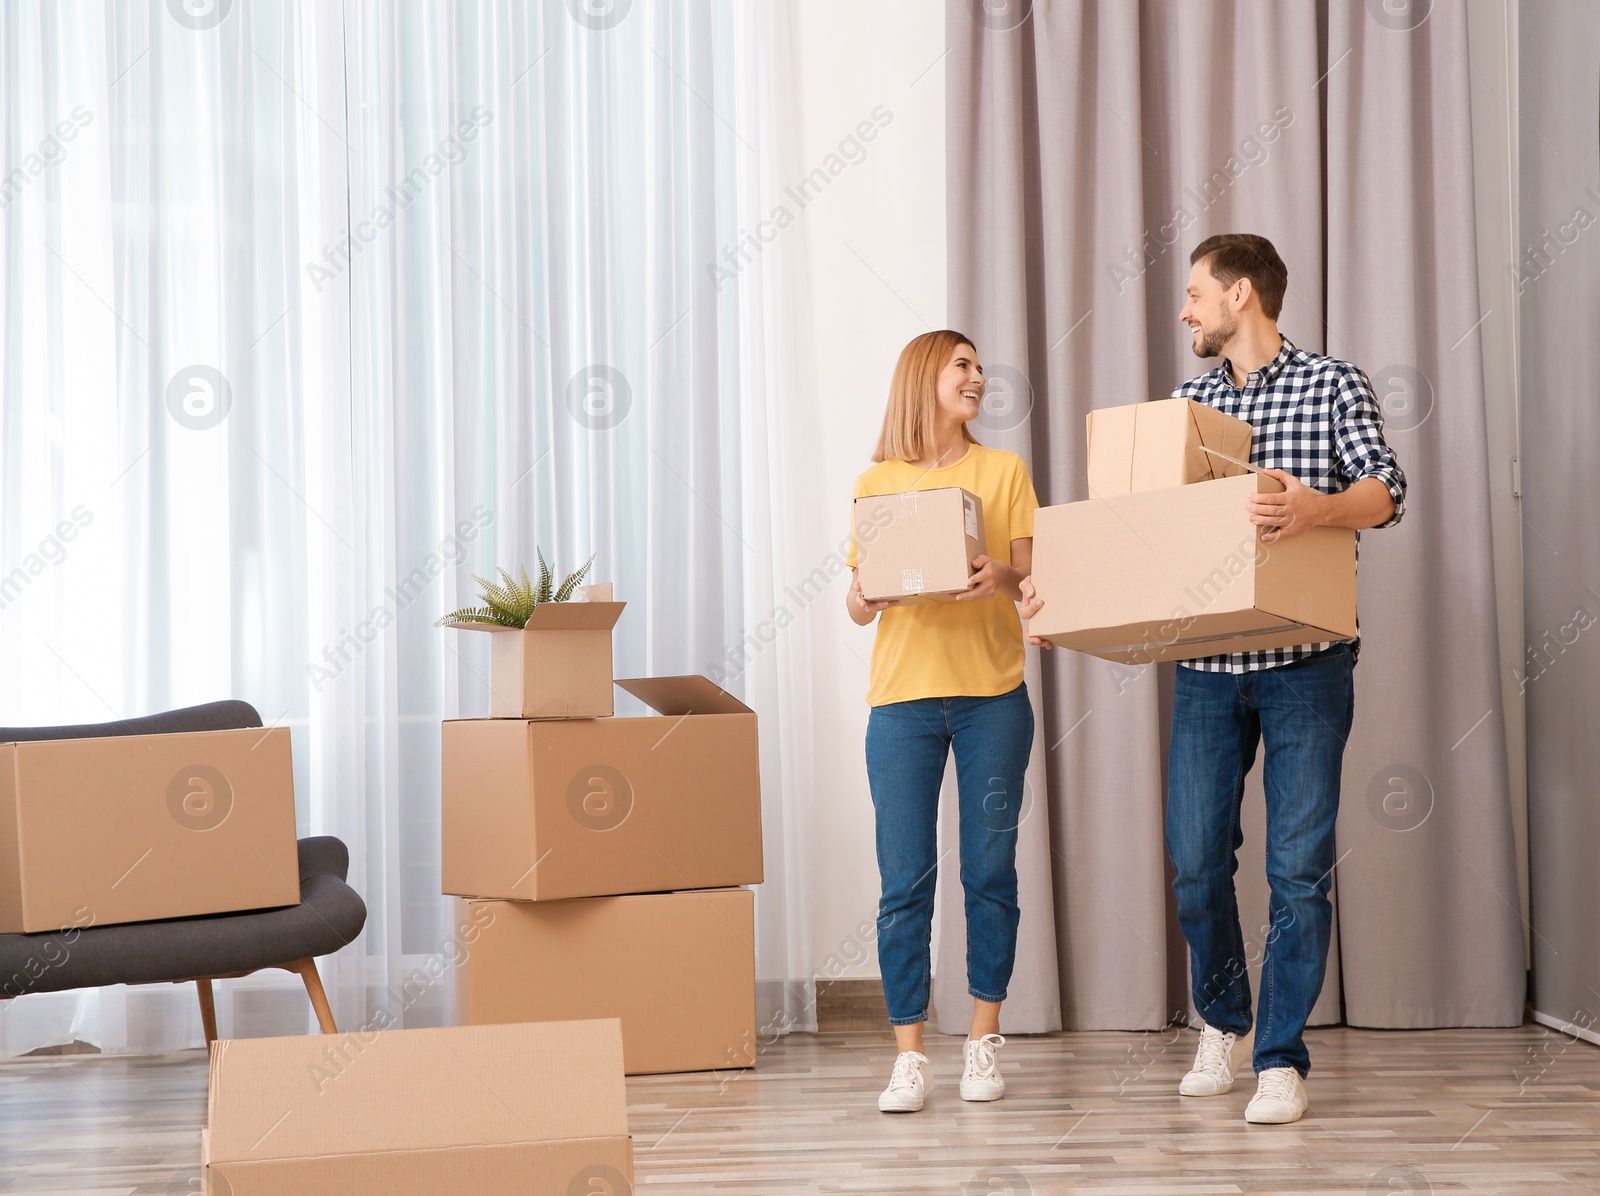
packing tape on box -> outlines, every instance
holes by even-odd
[[[902,593],[919,594],[925,590],[924,574],[921,568],[906,568],[901,570],[901,577]]]

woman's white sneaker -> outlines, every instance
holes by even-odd
[[[880,1112],[915,1112],[923,1109],[926,1096],[935,1087],[928,1059],[922,1052],[906,1051],[897,1056],[888,1085],[879,1098]]]
[[[1180,1080],[1179,1093],[1185,1096],[1214,1096],[1228,1093],[1233,1088],[1237,1036],[1207,1025],[1202,1027],[1199,1045],[1193,1068]]]
[[[964,1100],[978,1102],[993,1101],[1001,1098],[1005,1091],[1005,1083],[998,1069],[997,1050],[1005,1044],[1005,1039],[997,1034],[987,1034],[978,1039],[968,1039],[965,1044],[965,1067],[960,1086],[960,1095]]]
[[[1301,1119],[1309,1104],[1302,1080],[1294,1067],[1278,1067],[1264,1070],[1258,1077],[1258,1087],[1245,1112],[1245,1121],[1255,1124],[1289,1124]]]

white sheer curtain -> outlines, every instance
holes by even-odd
[[[352,848],[351,882],[370,906],[366,933],[322,968],[341,1026],[449,1021],[450,904],[438,895],[438,720],[485,712],[486,645],[431,624],[473,590],[468,575],[544,555],[566,570],[597,551],[596,575],[631,603],[616,640],[620,673],[713,672],[798,574],[783,553],[788,512],[768,497],[783,460],[781,257],[724,280],[711,268],[773,187],[782,146],[771,17],[708,1],[408,6],[220,3],[210,10],[21,4],[0,16],[5,178],[21,164],[27,182],[4,192],[0,559],[7,574],[81,506],[93,521],[0,610],[0,723],[90,721],[236,695],[295,732],[301,833],[336,833]],[[810,729],[803,625],[723,676],[762,713],[768,881],[757,893],[763,1025],[806,1024],[810,1009],[807,846]],[[154,988],[31,996],[0,1007],[0,1053],[80,1038],[110,1050],[157,1050],[200,1043],[191,991]],[[312,1023],[293,977],[264,974],[219,986],[222,1034],[304,1032]],[[26,157],[82,104],[91,116],[34,177]]]

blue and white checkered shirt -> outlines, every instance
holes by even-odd
[[[1404,512],[1406,480],[1394,453],[1384,440],[1381,413],[1368,375],[1350,363],[1301,351],[1285,337],[1275,358],[1248,376],[1242,388],[1234,384],[1230,363],[1176,386],[1171,397],[1193,399],[1252,424],[1251,464],[1266,469],[1281,469],[1322,493],[1339,493],[1363,478],[1375,477],[1384,483],[1395,503],[1394,515],[1382,527],[1398,524]],[[1239,673],[1286,665],[1332,646],[1329,642],[1292,647],[1212,656],[1183,663],[1203,671]]]

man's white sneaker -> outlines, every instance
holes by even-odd
[[[1193,1068],[1180,1080],[1179,1093],[1185,1096],[1210,1096],[1226,1094],[1232,1089],[1236,1064],[1236,1055],[1240,1053],[1238,1036],[1207,1025],[1202,1027],[1199,1045]]]
[[[935,1086],[928,1059],[922,1052],[906,1051],[897,1056],[888,1086],[879,1097],[880,1112],[916,1112],[923,1108],[926,1096]]]
[[[1288,1124],[1298,1121],[1308,1109],[1308,1099],[1300,1074],[1292,1067],[1278,1067],[1265,1070],[1259,1075],[1257,1090],[1246,1109],[1245,1121],[1255,1124]]]
[[[968,1039],[965,1044],[965,1068],[960,1084],[960,1095],[963,1100],[982,1102],[999,1100],[1005,1093],[1005,1083],[998,1068],[997,1050],[1005,1044],[1005,1039],[997,1034],[987,1034],[978,1039]]]

